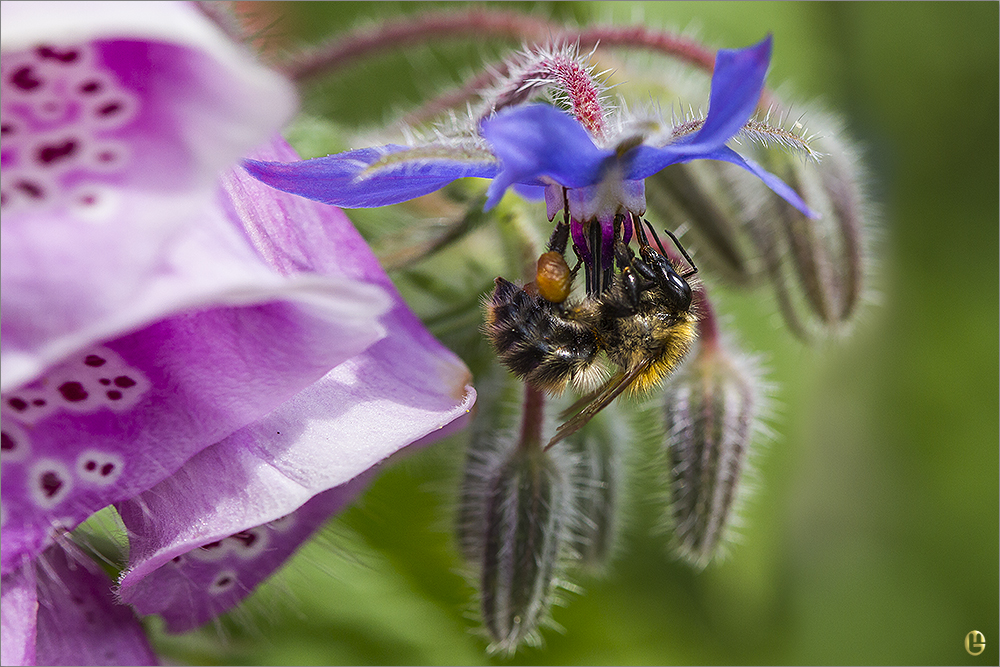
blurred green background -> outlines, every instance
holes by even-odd
[[[766,663],[785,664],[998,664],[998,404],[998,303],[998,125],[998,21],[998,3],[572,3],[502,5],[581,25],[604,21],[681,29],[715,47],[742,47],[771,32],[776,40],[769,83],[839,111],[867,151],[873,191],[881,211],[877,245],[877,304],[866,306],[849,338],[807,347],[789,334],[764,293],[725,300],[726,310],[746,347],[766,353],[780,408],[773,426],[780,436],[757,459],[759,489],[744,514],[742,539],[726,560],[699,573],[672,558],[654,531],[656,504],[635,488],[618,556],[603,577],[579,577],[581,589],[553,612],[563,631],[544,630],[545,647],[521,651],[509,660],[485,655],[485,642],[476,636],[471,589],[460,574],[450,524],[464,444],[459,436],[392,463],[364,496],[239,609],[212,627],[176,638],[154,630],[158,648],[168,660],[204,664],[484,664],[495,663],[584,664]],[[371,129],[447,87],[518,43],[457,41],[385,55],[305,89],[304,114],[293,137],[303,154],[327,140],[333,152],[355,131]],[[459,6],[428,3],[267,3],[259,6],[268,47],[288,48],[395,15]],[[973,629],[985,633],[986,651],[974,658],[963,649],[964,636]],[[447,284],[467,280],[462,268],[438,277]],[[373,218],[351,213],[363,231]],[[479,312],[470,308],[467,324],[475,328]]]

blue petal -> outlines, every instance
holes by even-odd
[[[756,45],[741,50],[720,50],[717,55],[711,86],[709,111],[702,128],[690,138],[658,148],[640,144],[625,155],[625,178],[633,180],[643,179],[674,163],[709,157],[709,154],[719,149],[745,125],[755,111],[763,87],[772,47],[772,38],[769,36]]]
[[[388,155],[412,150],[400,145],[389,145],[381,147],[356,150],[325,157],[290,163],[244,160],[242,165],[252,176],[274,188],[321,202],[347,208],[373,208],[403,202],[435,191],[462,177],[477,177],[492,178],[499,168],[495,161],[489,160],[472,161],[446,158],[420,156],[411,161],[402,161],[391,166],[381,167],[370,175],[362,175],[370,166]]]
[[[545,186],[524,184],[515,184],[514,189],[517,194],[528,201],[540,201],[544,199],[545,193]]]
[[[725,146],[712,153],[703,155],[704,159],[720,160],[735,164],[745,169],[759,178],[773,191],[809,218],[818,219],[821,215],[810,208],[792,188],[775,175],[768,172],[755,162],[742,156],[731,148]]]
[[[669,166],[676,163],[697,159],[705,156],[708,151],[703,150],[690,153],[678,149],[684,145],[672,144],[662,147],[658,147],[642,144],[629,150],[622,159],[624,178],[630,180],[643,180]]]
[[[605,162],[614,157],[613,151],[603,151],[597,148],[586,129],[576,120],[561,110],[545,104],[529,104],[507,108],[481,124],[481,131],[494,153],[501,161],[502,167],[488,190],[487,209],[495,205],[512,184],[538,185],[544,183],[543,177],[569,188],[577,188],[595,184],[600,181]]]
[[[743,127],[755,111],[763,88],[772,50],[772,38],[770,35],[758,44],[744,49],[732,50],[720,50],[717,54],[711,85],[709,109],[705,122],[691,143],[706,146],[724,144]]]

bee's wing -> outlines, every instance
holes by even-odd
[[[649,359],[644,361],[628,371],[619,371],[605,382],[602,386],[595,391],[583,397],[560,415],[564,418],[570,417],[558,429],[544,449],[548,449],[585,426],[594,416],[606,407],[632,385],[635,380],[645,371],[653,360]]]

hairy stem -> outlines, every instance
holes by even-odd
[[[702,349],[716,349],[719,345],[719,329],[717,317],[715,311],[708,298],[704,286],[694,291],[694,301],[699,315],[698,328],[699,339]]]
[[[525,382],[524,406],[521,433],[519,444],[520,449],[540,448],[544,417],[545,396],[542,391],[533,387]]]
[[[299,80],[320,74],[328,74],[348,66],[364,57],[442,38],[494,37],[535,42],[545,41],[553,32],[553,26],[546,21],[514,12],[489,10],[476,7],[465,11],[453,11],[406,17],[368,29],[358,30],[337,36],[334,41],[301,52],[279,68],[292,79]]]
[[[709,74],[714,71],[715,51],[691,39],[672,33],[650,29],[644,26],[604,26],[580,29],[551,26],[542,40],[549,43],[567,43],[578,44],[581,51],[596,48],[622,48],[653,51],[676,58]],[[473,99],[480,91],[509,74],[506,62],[499,62],[491,65],[461,86],[443,94],[404,118],[404,122],[413,125],[427,121],[445,110],[457,107]],[[772,93],[765,88],[758,103],[759,109],[770,109],[778,106]],[[526,42],[532,43],[532,34],[521,35]]]

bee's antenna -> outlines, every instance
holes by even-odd
[[[672,240],[685,259],[692,268],[681,277],[685,279],[696,274],[698,271],[697,267],[687,252],[674,234],[666,229],[664,231]],[[659,245],[659,241],[657,238],[657,242]]]
[[[667,257],[667,254],[659,238],[651,224],[647,220],[641,219],[642,224],[648,227],[650,233],[653,237],[660,252],[664,257]]]

